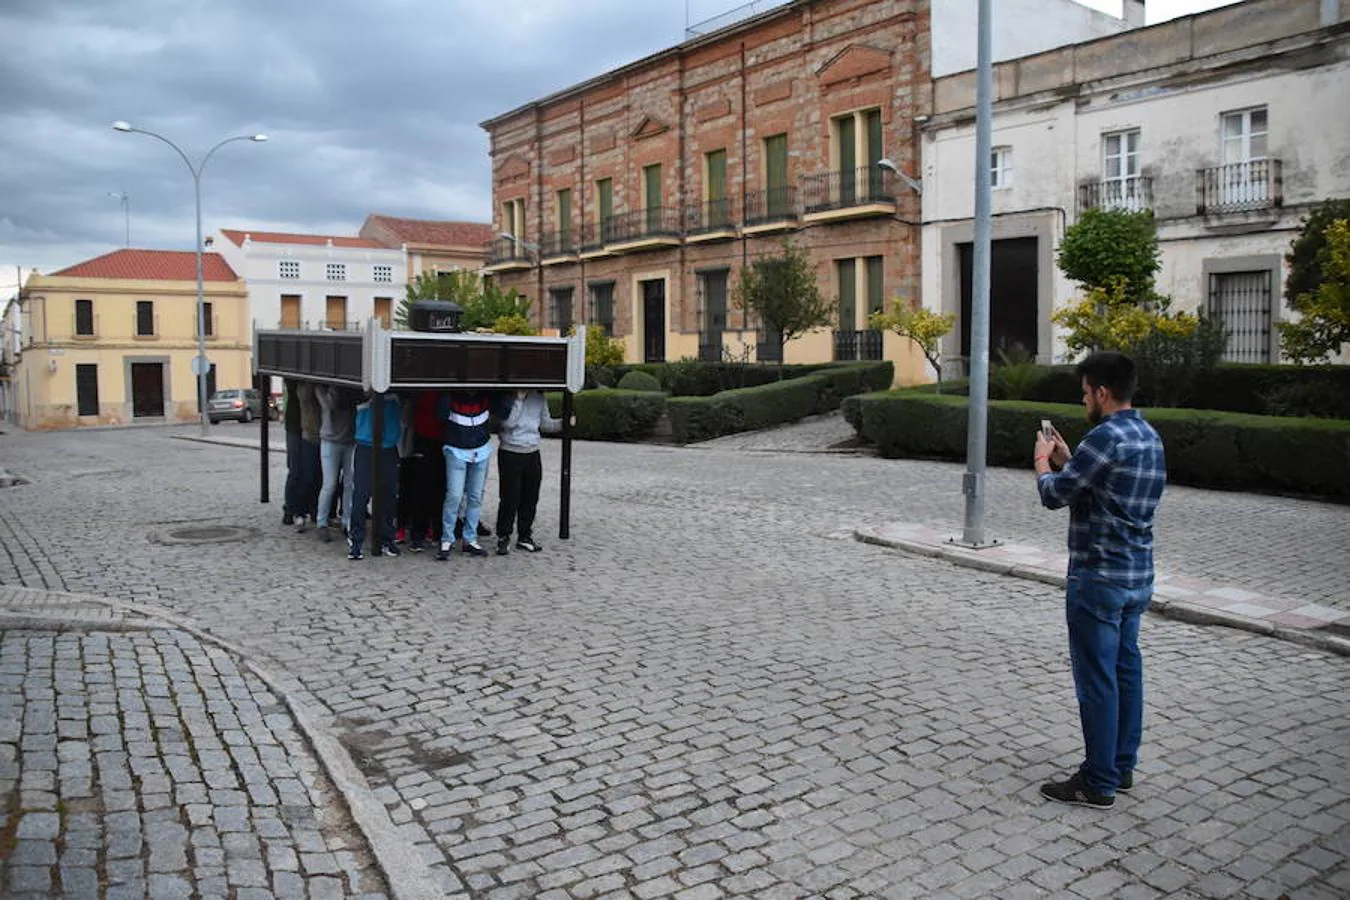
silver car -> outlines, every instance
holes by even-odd
[[[232,420],[247,423],[264,414],[263,400],[259,391],[252,389],[229,389],[216,391],[208,401],[208,419],[214,425],[223,420]]]

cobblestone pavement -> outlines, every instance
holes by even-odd
[[[405,840],[431,868],[447,897],[512,898],[1065,896],[1338,898],[1350,893],[1350,660],[1253,634],[1149,618],[1143,631],[1149,693],[1146,737],[1136,790],[1107,813],[1043,803],[1035,785],[1072,767],[1081,751],[1063,636],[1061,596],[1053,589],[854,543],[851,529],[873,520],[960,521],[959,467],[846,456],[578,444],[572,541],[548,540],[544,554],[435,562],[425,555],[347,563],[339,548],[280,527],[280,507],[256,503],[256,453],[171,440],[167,428],[61,435],[5,436],[4,465],[35,483],[0,491],[0,526],[26,538],[0,582],[60,580],[67,589],[163,606],[244,648],[258,664],[293,675],[322,707]],[[1188,572],[1238,559],[1253,576],[1277,582],[1286,566],[1327,597],[1345,593],[1342,508],[1174,489],[1162,533],[1169,564]],[[1022,503],[1023,473],[996,474],[993,527],[1057,544],[1065,522]],[[555,536],[557,445],[546,445],[542,540]],[[232,528],[233,542],[193,546],[165,541],[176,528]]]
[[[74,603],[66,611],[78,619],[103,618],[87,629],[0,626],[0,896],[22,900],[29,898],[271,898],[385,897],[383,880],[335,794],[275,696],[226,654],[179,630],[139,628],[133,618]],[[57,615],[59,603],[23,607],[29,617]]]

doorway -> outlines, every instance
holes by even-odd
[[[643,340],[644,362],[652,363],[665,361],[666,326],[665,321],[665,279],[658,279],[640,282],[643,302]]]
[[[161,418],[165,416],[164,402],[163,363],[130,363],[131,374],[133,418]]]
[[[1035,359],[1039,346],[1039,280],[1038,237],[997,239],[991,242],[990,278],[989,349],[991,360],[997,360],[999,351],[1012,355],[1022,352]],[[971,315],[973,295],[973,243],[958,244],[960,270],[961,312],[961,356],[969,360],[971,343]]]

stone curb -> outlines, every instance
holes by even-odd
[[[1262,620],[1155,594],[1149,611],[1161,616],[1199,625],[1214,625],[1233,628],[1296,643],[1329,653],[1350,657],[1350,639],[1309,630],[1282,626]],[[862,543],[889,548],[911,555],[939,559],[961,567],[1030,580],[1061,588],[1065,587],[1067,579],[1063,573],[1033,566],[1020,565],[1002,560],[981,558],[977,552],[957,547],[944,547],[926,542],[883,537],[862,528],[853,529],[853,538]]]
[[[219,437],[209,436],[205,437],[197,435],[171,435],[170,438],[176,440],[217,445],[249,450],[256,452],[261,448],[259,439],[237,438],[225,436]],[[269,445],[269,453],[285,454],[286,450],[284,443],[279,447],[274,445]]]
[[[387,883],[392,900],[469,900],[466,893],[447,894],[438,884],[430,869],[395,825],[343,745],[319,725],[298,695],[308,693],[294,676],[275,676],[252,661],[243,649],[196,626],[169,611],[157,607],[122,602],[96,596],[55,591],[41,591],[49,597],[65,597],[82,604],[101,604],[114,612],[129,613],[142,617],[139,621],[81,615],[66,618],[49,610],[0,615],[0,627],[60,628],[64,625],[74,630],[121,630],[170,628],[180,630],[233,655],[283,703],[345,803],[357,828],[366,840]]]

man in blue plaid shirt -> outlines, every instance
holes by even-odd
[[[1153,582],[1153,519],[1167,479],[1161,438],[1130,404],[1138,381],[1132,359],[1116,352],[1097,352],[1077,366],[1088,420],[1095,426],[1072,453],[1059,433],[1038,434],[1034,453],[1041,504],[1050,509],[1070,507],[1069,558],[1066,609],[1070,654],[1087,759],[1067,781],[1043,784],[1040,792],[1050,800],[1104,808],[1112,807],[1116,793],[1130,791],[1142,732],[1143,694],[1142,659],[1138,646],[1140,619],[1151,599]]]

